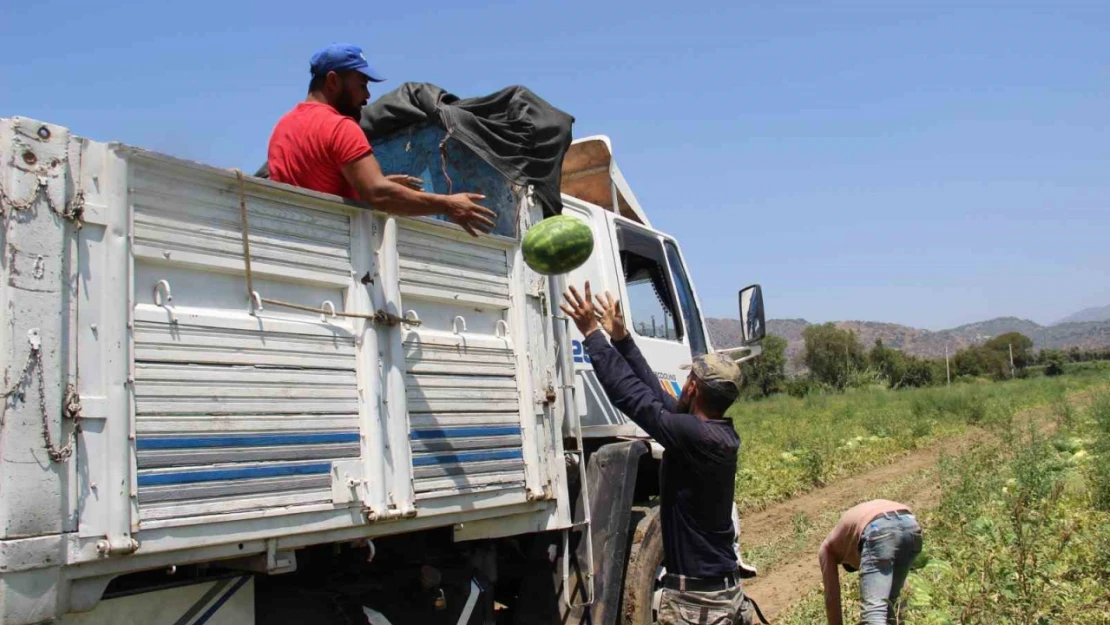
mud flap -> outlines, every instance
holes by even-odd
[[[605,554],[598,558],[592,577],[595,601],[589,609],[589,615],[572,613],[567,615],[563,622],[588,622],[594,625],[611,625],[617,622],[618,610],[623,592],[623,580],[626,563],[630,523],[640,459],[651,450],[644,441],[626,441],[602,446],[589,457],[587,475],[590,482],[590,499],[592,519],[591,535],[595,554]],[[575,563],[585,562],[585,544],[571,545],[575,553]],[[575,520],[579,520],[581,507],[580,502],[575,508]],[[591,580],[580,572],[574,581]]]

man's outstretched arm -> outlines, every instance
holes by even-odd
[[[345,165],[342,170],[344,176],[358,193],[361,200],[379,209],[393,214],[412,217],[445,214],[452,221],[460,225],[470,234],[476,236],[478,231],[487,232],[495,225],[493,221],[497,214],[475,202],[484,199],[483,195],[470,193],[458,193],[451,195],[440,195],[417,190],[390,179],[382,173],[380,166],[373,154],[368,153],[363,157]]]
[[[606,290],[604,296],[600,294],[596,296],[597,309],[600,314],[600,325],[610,335],[612,345],[625,360],[638,379],[648,386],[656,400],[660,402],[667,411],[674,412],[676,408],[676,399],[662,390],[661,383],[638,348],[627,329],[620,300],[616,299]]]
[[[674,415],[665,410],[663,404],[656,398],[655,390],[638,377],[621,354],[608,343],[603,332],[598,329],[589,334],[584,341],[584,345],[591,358],[594,371],[609,400],[642,429],[666,448],[673,448],[677,444],[675,419],[684,415]]]
[[[561,305],[561,309],[572,318],[582,334],[586,337],[584,343],[593,363],[593,369],[611,402],[634,422],[666,448],[679,448],[692,426],[696,425],[697,417],[664,412],[663,404],[656,398],[654,389],[643,381],[634,373],[626,360],[607,341],[598,324],[598,316],[590,300],[583,301],[576,290],[572,286],[566,295],[567,303]],[[586,295],[591,294],[588,281],[585,286]]]
[[[824,593],[826,616],[829,625],[842,625],[842,607],[838,566],[840,558],[835,555],[829,541],[834,537],[830,535],[823,543],[819,550],[818,558],[821,571]]]

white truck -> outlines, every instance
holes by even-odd
[[[574,330],[556,307],[565,284],[589,280],[623,298],[637,339],[666,389],[677,393],[681,365],[711,347],[677,242],[653,228],[615,165],[605,137],[581,140],[570,148],[563,165],[563,210],[591,225],[597,245],[589,262],[568,276],[547,278],[522,263],[519,235],[543,216],[527,188],[513,187],[481,160],[457,155],[452,171],[457,189],[482,188],[501,215],[495,232],[475,239],[443,220],[395,218],[330,196],[126,146],[87,140],[60,126],[24,118],[0,118],[0,359],[4,396],[0,426],[0,625],[171,624],[652,622],[651,601],[663,554],[652,509],[660,450],[604,398]],[[762,300],[757,287],[741,292],[748,356],[757,353],[762,331]],[[438,142],[434,127],[416,134],[417,146]],[[375,149],[388,163],[389,145]]]

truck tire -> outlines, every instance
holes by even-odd
[[[627,625],[651,625],[656,621],[653,599],[659,585],[663,571],[663,545],[661,524],[658,513],[658,506],[634,508],[632,514],[632,534],[622,600],[622,624]]]

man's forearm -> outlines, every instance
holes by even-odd
[[[428,193],[411,189],[398,183],[383,179],[380,183],[358,189],[360,198],[365,202],[379,209],[396,215],[412,217],[444,214],[448,212],[448,205],[447,196]]]
[[[831,586],[827,582],[825,585],[825,608],[828,625],[842,625],[842,609],[840,597],[839,582]]]
[[[663,404],[664,408],[670,411],[675,411],[675,398],[668,394],[663,392],[660,382],[638,348],[630,335],[622,339],[611,341],[612,345],[625,360],[635,375],[651,389],[657,400]]]
[[[822,578],[824,590],[826,618],[829,625],[842,625],[842,610],[840,590],[839,575],[836,562],[824,545],[819,552],[819,563],[822,573]]]
[[[444,214],[449,212],[451,201],[448,196],[423,192],[393,181],[383,174],[379,164],[371,152],[362,157],[343,166],[343,175],[356,190],[360,199],[376,208],[396,215],[412,217]]]
[[[584,345],[593,362],[594,372],[611,402],[627,416],[649,434],[658,439],[660,413],[663,407],[656,399],[651,388],[637,377],[623,356],[612,347],[601,332],[597,331],[587,336]]]

